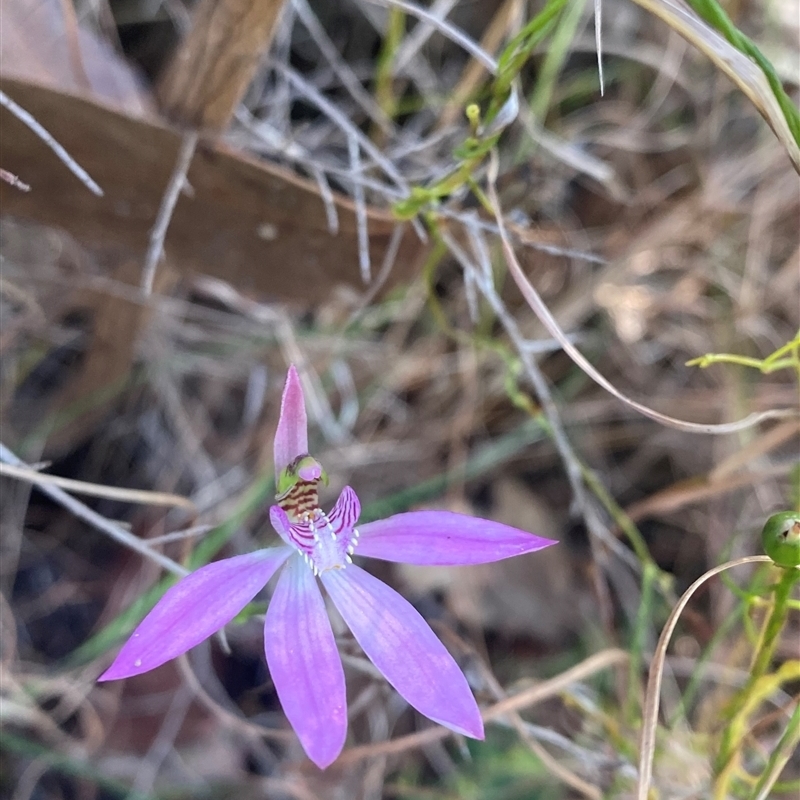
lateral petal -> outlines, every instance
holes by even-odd
[[[334,603],[363,650],[389,682],[410,705],[434,721],[465,735],[483,739],[483,726],[479,710],[465,677],[450,654],[425,621],[412,605],[387,585],[354,564],[344,569],[324,571],[320,577]]]
[[[292,552],[288,546],[261,550],[211,563],[189,574],[168,590],[161,599],[142,621],[122,648],[111,666],[99,677],[100,681],[119,679],[147,672],[184,653],[210,636],[230,621],[264,586]]]
[[[448,511],[417,511],[398,514],[359,526],[359,555],[408,564],[452,566],[486,563],[536,551],[557,542],[496,522]]]
[[[322,770],[337,758],[345,742],[347,729],[346,689],[343,669],[323,599],[311,570],[298,554],[287,562],[270,602],[265,623],[265,649],[268,666],[284,711],[309,758]]]

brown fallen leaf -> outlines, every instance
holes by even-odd
[[[243,291],[253,291],[272,299],[312,304],[328,296],[333,285],[340,282],[363,290],[359,273],[356,216],[351,201],[338,196],[339,235],[329,233],[325,209],[315,184],[279,167],[235,151],[225,145],[206,142],[199,147],[188,174],[193,196],[179,198],[165,241],[166,263],[181,276],[205,274],[226,280]],[[1,78],[0,87],[45,126],[106,192],[100,199],[87,191],[30,130],[4,110],[0,118],[3,134],[0,144],[0,162],[32,187],[26,195],[0,183],[0,202],[3,212],[62,228],[84,244],[114,247],[141,258],[146,251],[149,235],[180,146],[181,134],[163,123],[130,117],[95,101],[18,80]],[[395,223],[388,212],[368,211],[371,258],[376,265],[382,261]],[[414,271],[423,247],[410,230],[404,236],[389,283],[394,284]]]

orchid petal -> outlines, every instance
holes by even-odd
[[[101,681],[125,678],[149,671],[184,653],[223,627],[253,599],[292,552],[288,547],[280,547],[261,550],[211,563],[191,573],[170,588],[140,624],[125,644],[108,670],[99,677]]]
[[[447,511],[418,511],[399,514],[359,526],[359,555],[408,564],[449,566],[487,563],[539,550],[557,542],[500,523]]]
[[[304,398],[299,376],[295,367],[292,364],[289,368],[281,402],[280,416],[275,435],[274,444],[275,476],[280,475],[297,457],[308,454],[307,426],[307,419]]]
[[[288,561],[280,578],[268,608],[265,625],[265,649],[268,666],[283,709],[309,758],[323,770],[336,759],[344,745],[347,729],[346,689],[343,669],[323,599],[311,570],[298,555]]]
[[[479,710],[465,677],[452,657],[419,613],[402,597],[387,585],[357,566],[351,565],[344,569],[323,571],[321,579],[332,600],[364,652],[403,698],[423,715],[455,731],[474,738],[483,738],[483,726]]]

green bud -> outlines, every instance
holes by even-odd
[[[471,131],[472,130],[474,134],[479,128],[481,121],[481,115],[480,108],[476,103],[472,103],[467,106],[465,113],[470,124]]]
[[[762,532],[762,545],[764,550],[777,565],[790,568],[800,566],[800,513],[791,511],[785,511],[774,514],[768,518]]]

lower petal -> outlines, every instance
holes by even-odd
[[[323,770],[336,759],[344,745],[347,729],[346,689],[343,669],[323,600],[310,567],[296,554],[289,562],[280,578],[268,608],[265,625],[265,649],[268,666],[284,711],[309,758]]]
[[[184,653],[210,636],[232,620],[265,585],[292,552],[287,546],[261,550],[211,563],[189,574],[168,590],[135,630],[107,671],[100,676],[99,681],[119,679],[147,672]]]
[[[390,587],[357,566],[351,565],[341,570],[330,570],[323,573],[321,579],[337,608],[365,653],[404,699],[422,714],[451,729],[474,738],[483,738],[483,726],[478,707],[464,676],[452,657],[419,613],[402,597]]]

